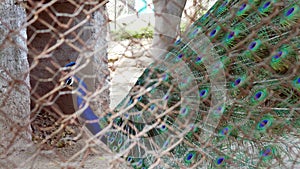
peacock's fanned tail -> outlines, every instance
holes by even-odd
[[[299,151],[300,113],[300,59],[299,55],[300,43],[300,2],[296,0],[218,0],[207,13],[198,19],[174,45],[167,54],[162,56],[147,68],[127,96],[107,118],[107,124],[113,121],[113,128],[106,134],[107,144],[114,152],[126,159],[133,168],[220,168],[259,168],[270,167],[287,168],[300,167]]]

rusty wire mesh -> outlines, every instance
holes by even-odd
[[[149,1],[142,1],[145,5],[139,8],[134,0],[101,1],[59,0],[24,1],[2,0],[0,6],[0,73],[0,126],[1,130],[0,168],[132,168],[139,168],[159,165],[166,168],[209,167],[220,154],[225,154],[223,159],[235,163],[238,157],[243,165],[231,165],[235,167],[253,167],[255,162],[262,160],[257,158],[251,162],[243,161],[259,151],[251,148],[252,144],[244,140],[230,145],[214,145],[214,139],[202,146],[211,133],[206,135],[197,130],[196,123],[192,116],[181,119],[174,125],[163,120],[151,121],[153,116],[158,119],[172,111],[178,115],[183,109],[178,106],[188,104],[195,116],[199,112],[222,107],[225,88],[234,77],[234,69],[225,69],[221,76],[212,75],[220,66],[211,53],[223,51],[222,45],[214,44],[205,36],[196,38],[185,54],[194,56],[199,51],[210,56],[206,63],[213,65],[213,68],[190,70],[185,65],[168,60],[162,61],[158,59],[158,55],[168,52],[168,48],[187,28],[187,37],[195,29],[189,26],[200,18],[214,2],[197,0],[188,1],[183,11],[183,21],[178,28],[171,22],[181,17],[178,13],[183,6],[181,1],[169,0],[159,2],[171,2],[172,5],[161,6],[164,13],[163,26],[169,25],[172,34],[155,30],[155,16],[162,14],[153,10],[153,4]],[[138,131],[135,126],[117,125],[119,116],[126,117],[131,105],[136,106],[133,112],[148,111],[154,103],[159,105],[155,115],[145,115],[147,123],[151,124],[147,130],[166,127],[170,130],[171,134],[166,136],[155,133],[149,133],[154,137],[136,141],[137,138],[145,137],[146,131]],[[270,93],[275,99],[266,101],[261,118],[275,106],[292,112],[290,118],[299,119],[299,90],[292,93],[288,92],[292,85],[283,85],[283,89],[275,89]],[[279,137],[268,134],[282,144],[291,155],[289,165],[285,166],[284,158],[275,157],[276,165],[280,164],[288,168],[299,166],[298,133],[297,125],[286,122],[287,124],[274,126],[279,130],[283,128],[293,134]],[[153,62],[160,69],[168,68],[172,74],[171,82],[160,87],[156,86],[158,90],[147,104],[137,103],[143,94],[151,93],[148,85],[165,78],[162,71],[155,75],[156,68],[149,69],[150,74],[148,79],[133,88],[132,87],[148,65]],[[102,131],[95,136],[88,130],[81,114],[86,111],[88,106],[99,118],[112,118],[104,123]],[[249,111],[257,111],[236,100],[233,99],[225,103],[233,105],[227,111],[240,111],[246,115],[244,123],[255,122],[260,119],[251,119]],[[208,99],[203,101],[199,99],[199,88],[194,87],[200,84],[204,86],[215,84],[219,89]],[[233,121],[229,112],[217,121],[206,121],[211,125],[202,128],[215,132],[227,125],[226,121]],[[138,161],[133,165],[128,162],[128,158],[139,158],[149,152],[151,165],[139,166]],[[255,87],[251,86],[231,95],[242,101],[254,92]],[[299,50],[293,63],[287,63],[294,66],[287,79],[299,77]],[[196,160],[187,164],[181,164],[183,160],[173,160],[179,158],[189,158],[187,152],[197,152]],[[127,138],[131,138],[124,149],[116,148],[117,143],[123,144]],[[262,76],[262,80],[271,80],[272,75],[256,72]],[[181,78],[187,74],[192,74],[198,78],[192,80]],[[276,34],[282,31],[275,27],[274,31],[266,30],[267,34]],[[262,147],[268,145],[257,139],[253,141]],[[181,91],[177,91],[181,83],[189,81],[189,86],[180,87]],[[181,46],[172,49],[180,57]],[[86,84],[88,91],[82,90],[81,79]],[[81,106],[78,102],[78,97],[82,97],[85,103]],[[232,67],[239,61],[233,59],[223,63],[232,62]],[[163,103],[166,98],[172,97],[172,103]],[[264,68],[264,62],[260,62],[255,68]],[[134,101],[129,97],[123,100],[130,90]],[[178,92],[182,99],[186,95],[187,101],[176,98]],[[240,126],[236,122],[226,130]],[[157,40],[152,36],[160,32],[165,36],[156,36]],[[69,62],[77,62],[73,66],[65,67]],[[113,143],[109,144],[111,138],[119,138]],[[194,135],[185,129],[195,129]],[[138,31],[140,24],[147,28]],[[189,60],[185,60],[187,65],[193,65]],[[212,158],[209,164],[203,161]],[[249,80],[255,79],[251,73]],[[250,136],[245,136],[246,140],[251,140]],[[184,43],[189,44],[188,37]],[[219,79],[213,83],[211,79]],[[177,87],[171,83],[179,83]],[[187,145],[195,149],[183,147]],[[234,156],[234,160],[226,159]],[[240,105],[247,107],[239,109]],[[257,133],[251,132],[257,138]],[[282,76],[273,76],[280,79]],[[266,70],[272,69],[266,66]],[[80,78],[70,78],[75,76]],[[105,141],[100,140],[105,137]]]
[[[87,80],[91,91],[105,90],[98,93],[91,105],[99,112],[109,112],[109,81],[117,66],[116,61],[121,60],[125,52],[117,48],[122,48],[129,52],[133,49],[127,47],[134,47],[140,52],[149,48],[151,34],[141,43],[136,39],[128,37],[124,40],[118,40],[107,43],[107,39],[114,39],[107,33],[118,24],[119,30],[123,34],[129,34],[119,27],[126,28],[121,23],[114,20],[125,15],[135,17],[137,11],[134,8],[134,1],[120,1],[110,2],[109,8],[104,7],[109,1],[78,1],[72,0],[46,1],[5,1],[1,2],[1,52],[1,109],[1,122],[3,129],[1,140],[1,168],[27,168],[78,168],[86,166],[86,168],[102,168],[114,164],[115,159],[110,164],[104,157],[113,155],[101,149],[101,145],[95,144],[83,130],[83,126],[78,119],[72,97],[71,90],[61,87],[69,72],[63,66],[72,61],[77,61],[83,66],[72,71],[73,73],[80,72]],[[116,93],[114,102],[115,106],[128,90],[134,80],[127,79],[120,82],[114,81]],[[140,63],[140,69],[135,69],[133,63],[130,72],[137,74],[151,61]],[[109,44],[110,60],[108,63],[107,48]],[[131,58],[127,62],[136,62],[137,59]],[[16,113],[11,116],[5,112],[11,112]],[[91,164],[87,164],[88,159],[92,160]],[[126,12],[121,8],[126,6]],[[107,12],[110,12],[110,19]],[[30,94],[30,102],[28,97]]]

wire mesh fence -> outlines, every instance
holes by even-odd
[[[46,0],[37,1],[1,0],[0,5],[0,142],[0,168],[202,168],[299,168],[300,80],[299,36],[300,6],[298,1],[252,0],[221,0],[217,1],[187,0],[120,0],[116,1]]]

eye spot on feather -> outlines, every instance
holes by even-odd
[[[267,148],[262,154],[263,158],[264,157],[271,155],[271,153],[272,153],[270,148]]]
[[[231,31],[233,32],[230,32],[227,38],[230,39],[234,37],[235,33],[236,32]]]
[[[262,92],[260,91],[255,94],[255,99],[257,100],[262,96]]]
[[[154,110],[156,106],[153,104],[150,106],[150,110],[153,111]]]
[[[263,9],[264,9],[270,6],[271,2],[269,1],[265,3],[263,7]]]
[[[141,167],[143,163],[143,160],[142,159],[138,161],[137,166],[137,167]]]
[[[199,30],[197,27],[193,32],[192,34],[195,35]]]
[[[293,7],[291,8],[287,11],[285,15],[288,16],[289,16],[294,12],[295,8]]]
[[[193,154],[189,154],[187,157],[187,160],[190,160],[193,156]]]
[[[169,95],[165,95],[164,98],[164,100],[168,100],[169,99]]]
[[[127,156],[127,161],[130,162],[132,161],[132,157],[130,155],[128,158]]]
[[[241,5],[239,9],[239,11],[241,11],[245,9],[247,5],[247,3],[246,5],[245,3]]]
[[[167,129],[166,125],[161,125],[160,128],[161,131],[166,131]]]
[[[199,56],[195,59],[196,63],[197,64],[198,64],[202,62],[202,58],[203,57]]]
[[[183,57],[183,54],[180,54],[177,56],[179,60],[180,59]]]
[[[218,159],[217,157],[216,164],[218,165],[222,165],[224,163],[225,159],[224,157],[219,157]]]
[[[226,127],[222,129],[220,133],[222,136],[225,136],[229,134],[229,129],[230,128]]]
[[[188,109],[189,108],[185,107],[181,109],[180,113],[183,117],[184,116],[188,114]]]
[[[267,160],[271,160],[274,156],[275,154],[276,156],[276,148],[269,146],[265,147],[260,153],[261,158],[262,156],[262,160],[267,161]]]
[[[266,126],[267,125],[269,121],[266,119],[264,120],[262,120],[259,125],[260,128],[261,126],[261,128]]]
[[[250,50],[254,49],[257,43],[255,41],[253,42],[249,45],[249,50]]]
[[[282,55],[282,51],[279,51],[275,56],[274,54],[273,59],[275,59],[275,60],[281,57]]]
[[[202,89],[199,93],[200,97],[205,97],[207,94],[207,90],[206,89]]]
[[[214,36],[216,33],[217,32],[215,28],[214,31],[213,29],[210,33],[210,36]]]
[[[234,83],[235,86],[239,85],[241,81],[241,78],[239,78],[235,80]]]

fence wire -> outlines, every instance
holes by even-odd
[[[32,168],[36,169],[77,168],[299,168],[300,85],[299,30],[300,16],[300,4],[296,1],[221,0],[217,1],[203,0],[117,0],[113,1],[49,0],[0,0],[0,9],[0,168]]]

